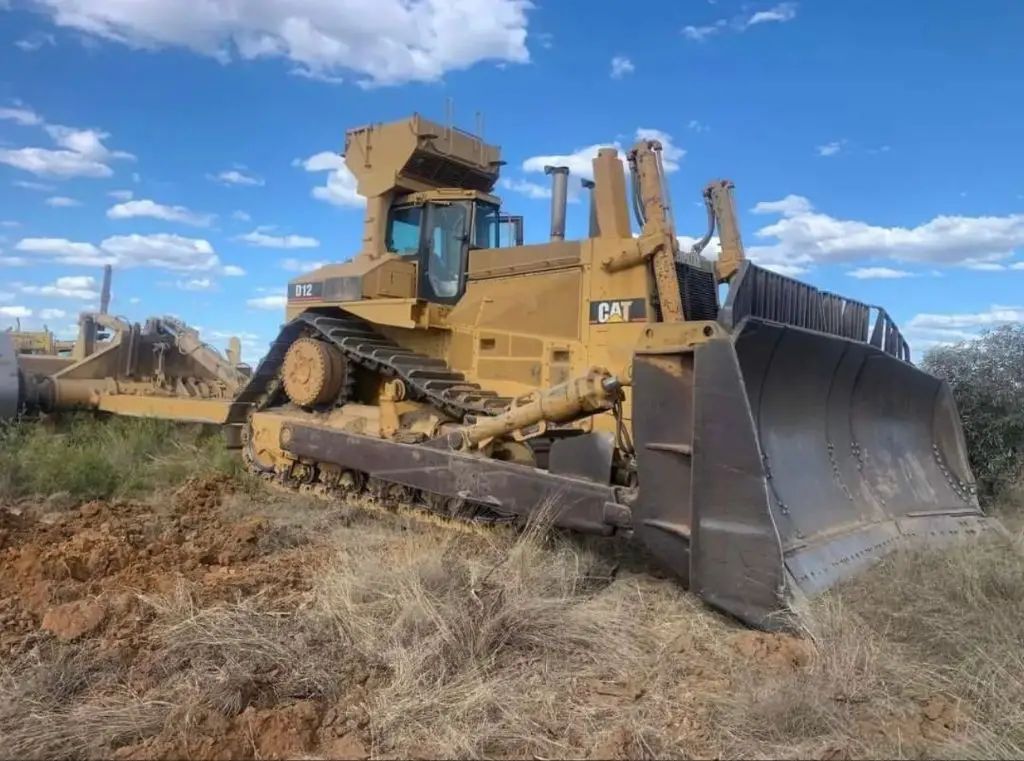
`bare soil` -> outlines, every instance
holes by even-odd
[[[1018,559],[991,561],[1004,547],[889,566],[876,579],[815,604],[804,638],[749,631],[708,611],[669,579],[657,578],[619,556],[530,531],[524,536],[457,532],[404,518],[265,492],[215,472],[143,498],[77,501],[67,494],[7,500],[0,508],[0,742],[9,757],[154,759],[575,758],[699,758],[1012,757],[1020,755],[1024,578]],[[880,592],[886,575],[928,581],[941,572],[959,591]]]

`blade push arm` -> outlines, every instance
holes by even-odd
[[[693,253],[700,254],[710,241],[717,227],[719,236],[721,251],[715,266],[717,279],[721,282],[728,282],[738,270],[740,264],[746,257],[737,219],[733,192],[734,184],[729,180],[714,180],[705,187],[703,194],[708,214],[708,229],[704,237],[693,246]]]
[[[677,322],[685,320],[682,299],[675,267],[678,244],[675,233],[661,159],[661,143],[655,140],[646,140],[637,144],[628,154],[628,160],[633,180],[633,205],[635,214],[642,226],[641,237],[641,247],[654,252],[650,258],[654,287],[663,322]]]

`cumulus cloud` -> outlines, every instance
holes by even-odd
[[[50,284],[41,286],[27,285],[21,287],[22,292],[33,295],[91,301],[99,298],[99,292],[96,287],[96,279],[90,276],[69,276],[57,278],[55,282]]]
[[[618,141],[597,143],[576,149],[569,153],[534,156],[526,159],[520,166],[525,173],[543,173],[545,166],[567,166],[573,177],[591,179],[593,175],[592,162],[602,148],[614,148],[618,150],[625,169],[628,173],[624,155],[630,146],[625,147]],[[660,130],[642,127],[636,129],[634,136],[635,141],[656,140],[661,143],[663,165],[666,173],[673,173],[679,170],[686,151],[675,144],[672,135]],[[550,198],[550,187],[525,180],[504,177],[500,184],[506,188],[535,199]],[[578,195],[578,183],[574,182],[570,184],[570,197]]]
[[[614,79],[620,79],[627,75],[635,72],[635,67],[633,63],[628,57],[617,55],[611,59],[611,65],[610,76]]]
[[[66,317],[67,313],[65,310],[56,308],[45,308],[40,311],[40,317],[45,320],[48,319],[60,319]]]
[[[54,35],[43,33],[33,33],[26,37],[18,40],[14,43],[15,47],[24,52],[35,52],[48,45],[55,46],[56,42]]]
[[[24,126],[38,126],[43,124],[45,120],[33,110],[29,108],[15,107],[17,108],[0,108],[0,120],[12,121],[17,124]]]
[[[993,329],[1006,323],[1024,323],[1024,306],[991,305],[989,309],[977,312],[951,313],[921,313],[913,316],[903,327],[904,335],[918,355],[932,348],[977,338],[985,329]]]
[[[58,148],[25,147],[21,148],[0,148],[0,162],[36,175],[66,179],[78,177],[97,178],[109,177],[114,173],[110,165],[115,160],[134,160],[134,156],[128,152],[111,150],[103,144],[110,137],[109,133],[95,129],[79,129],[62,125],[48,124],[37,114],[29,109],[0,109],[0,118],[12,119],[22,124],[34,126],[41,126]]]
[[[194,278],[190,279],[176,281],[175,286],[180,290],[197,292],[198,291],[210,291],[214,286],[214,282],[209,278]]]
[[[551,197],[552,193],[552,189],[550,185],[545,185],[527,180],[505,178],[499,179],[499,186],[506,189],[520,194],[535,200],[547,199]]]
[[[326,180],[324,185],[313,188],[311,192],[312,197],[340,207],[359,208],[364,206],[367,200],[358,193],[356,179],[348,169],[341,154],[325,151],[313,155],[304,160],[297,160],[292,164],[312,173],[326,173]]]
[[[767,243],[748,247],[748,255],[761,263],[774,263],[801,266],[820,264],[840,264],[883,260],[910,263],[941,265],[965,265],[1006,260],[1024,243],[1024,214],[972,217],[942,215],[912,227],[887,227],[854,220],[844,220],[816,211],[808,198],[791,194],[782,200],[758,203],[752,210],[755,214],[778,214],[780,219],[755,231],[753,238]]]
[[[912,272],[885,267],[865,267],[854,269],[846,273],[848,276],[860,279],[898,279],[913,276]]]
[[[239,169],[232,169],[223,171],[215,175],[208,175],[209,179],[224,185],[249,186],[262,186],[266,183],[263,179],[247,173]]]
[[[16,305],[6,305],[4,306],[0,306],[0,317],[3,317],[11,319],[22,319],[30,317],[33,315],[33,311],[28,307]]]
[[[816,151],[819,156],[828,157],[838,154],[842,148],[844,141],[834,141],[826,144],[817,146]]]
[[[285,249],[316,248],[320,246],[320,241],[315,238],[304,236],[292,235],[276,236],[267,234],[266,230],[271,228],[259,228],[247,234],[237,236],[236,240],[258,247]]]
[[[63,196],[54,196],[47,199],[43,202],[47,205],[56,208],[65,208],[81,206],[81,202],[71,198]]]
[[[432,0],[376,0],[371,7],[363,0],[293,0],[285,4],[275,0],[182,0],[169,4],[164,0],[138,0],[114,3],[104,0],[28,0],[49,15],[57,25],[136,48],[179,47],[223,61],[282,58],[308,74],[330,79],[352,71],[363,85],[389,85],[412,81],[437,81],[447,72],[467,69],[482,61],[525,63],[530,60],[526,42],[530,0],[461,0],[455,3]]]
[[[211,244],[203,239],[188,238],[172,234],[161,233],[149,235],[132,234],[108,237],[98,244],[73,241],[61,238],[24,238],[15,245],[15,249],[38,260],[60,264],[97,267],[109,264],[119,268],[147,267],[180,272],[221,272],[226,275],[229,268],[239,270],[230,266],[224,267]]]
[[[770,23],[783,23],[796,19],[797,4],[793,2],[781,2],[774,6],[751,14],[744,13],[728,19],[720,18],[708,24],[702,25],[689,25],[683,28],[682,33],[686,38],[698,42],[702,42],[715,35],[726,33],[741,33],[755,26]]]
[[[106,214],[109,219],[120,220],[147,217],[199,227],[208,227],[215,218],[215,214],[205,214],[194,212],[182,206],[172,206],[161,204],[149,199],[132,200],[117,204],[109,209]]]
[[[122,202],[130,200],[134,197],[134,192],[131,190],[115,190],[108,192],[108,196]]]

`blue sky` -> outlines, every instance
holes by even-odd
[[[506,165],[500,191],[508,210],[526,215],[527,240],[543,241],[548,229],[547,179],[538,169],[555,159],[581,174],[600,145],[628,147],[640,135],[658,135],[665,142],[679,233],[694,239],[703,233],[699,191],[711,178],[733,179],[750,258],[823,287],[884,306],[901,323],[917,351],[1003,322],[1024,320],[1024,179],[1021,156],[1024,4],[1010,0],[736,2],[732,0],[651,0],[647,2],[560,0],[203,0],[0,0],[0,320],[70,332],[78,310],[96,307],[100,264],[115,264],[113,311],[135,319],[171,312],[198,326],[221,349],[231,333],[242,335],[248,361],[259,359],[283,318],[283,285],[305,267],[347,259],[359,249],[362,206],[339,159],[345,128],[419,112],[439,120],[450,96],[458,126],[473,129],[477,110],[484,113],[486,138],[501,145]],[[586,204],[569,208],[569,236],[585,233]]]

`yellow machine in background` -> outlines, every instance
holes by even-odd
[[[242,383],[227,361],[203,360],[167,322],[128,340],[123,330],[109,347],[52,376],[21,381],[17,405],[88,406],[115,412],[223,422],[251,470],[274,482],[341,497],[365,490],[386,501],[416,505],[448,517],[487,523],[522,523],[544,505],[558,526],[589,533],[632,535],[707,602],[757,627],[773,627],[798,596],[826,589],[907,541],[928,545],[1003,528],[979,509],[957,413],[946,385],[912,365],[907,344],[886,312],[759,268],[745,258],[729,180],[712,181],[703,189],[709,228],[692,251],[679,248],[657,141],[641,141],[626,154],[630,185],[617,150],[604,148],[594,160],[589,235],[580,240],[565,240],[568,168],[548,167],[553,183],[550,241],[523,245],[523,219],[504,214],[494,191],[502,162],[499,149],[468,133],[417,117],[349,130],[344,158],[367,202],[361,250],[351,261],[314,270],[288,283],[287,321],[259,366]],[[722,246],[717,261],[703,255],[716,229]],[[174,348],[150,352],[173,334]],[[205,385],[194,389],[185,380],[202,374]]]

